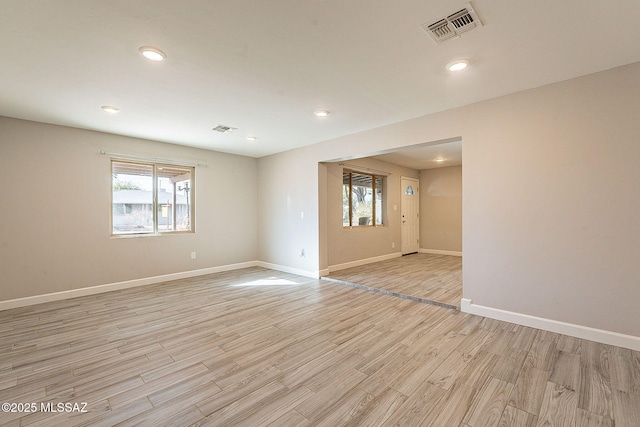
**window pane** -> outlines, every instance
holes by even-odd
[[[352,173],[352,226],[358,226],[371,225],[373,214],[373,199],[372,176],[356,173]]]
[[[350,177],[350,173],[343,173],[343,187],[342,185],[343,191],[343,226],[350,226],[349,208],[350,202],[349,195]]]
[[[376,221],[376,225],[383,225],[383,177],[375,177],[376,201],[375,205],[376,213],[375,217]]]
[[[158,166],[158,231],[162,232],[173,231],[187,231],[191,230],[191,171],[188,169],[179,168],[172,166]]]
[[[158,231],[174,231],[174,220],[175,216],[174,209],[174,199],[175,191],[174,186],[170,179],[166,177],[158,177],[158,221]]]
[[[149,165],[119,162],[112,162],[112,233],[117,234],[153,232],[153,166]]]
[[[192,228],[191,219],[192,201],[191,203],[192,195],[191,190],[192,188],[190,180],[182,180],[176,182],[177,191],[176,220],[176,231],[190,231]]]

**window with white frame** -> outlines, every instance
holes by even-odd
[[[111,226],[113,235],[152,234],[195,231],[195,211],[194,207],[195,189],[195,183],[194,179],[195,171],[193,167],[145,162],[137,162],[122,160],[112,160],[111,164],[112,182],[112,205]]]
[[[384,185],[385,177],[366,173],[344,170],[343,175],[343,226],[347,227],[360,226],[379,226],[384,224],[383,208],[384,204]]]

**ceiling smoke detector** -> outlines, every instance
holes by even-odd
[[[468,31],[482,26],[482,23],[470,3],[467,3],[464,8],[432,23],[426,23],[421,26],[437,44],[460,37],[461,34]]]
[[[212,130],[222,133],[230,133],[238,129],[236,128],[224,125],[220,125],[220,124],[215,127]]]

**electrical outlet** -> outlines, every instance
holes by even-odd
[[[196,259],[196,252],[194,251],[195,252],[191,252],[191,259],[194,260]]]
[[[392,248],[395,248],[395,242],[392,242]]]

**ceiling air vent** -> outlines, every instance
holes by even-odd
[[[213,130],[222,133],[230,133],[236,130],[237,128],[232,127],[218,124],[215,128],[211,129]]]
[[[436,43],[440,44],[444,42],[458,37],[463,33],[472,29],[482,26],[481,22],[470,3],[468,3],[463,9],[451,14],[445,18],[440,19],[435,22],[423,24],[421,27],[427,32]]]

